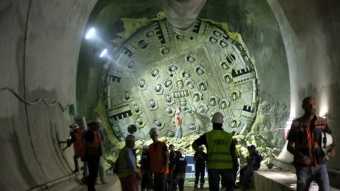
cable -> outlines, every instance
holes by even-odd
[[[67,108],[70,105],[66,105],[64,106],[57,100],[49,100],[46,98],[36,98],[31,101],[29,101],[25,99],[12,89],[8,87],[2,87],[4,88],[0,88],[0,91],[7,91],[11,93],[13,95],[21,102],[27,105],[32,105],[41,104],[41,103],[46,105],[49,106],[58,106],[62,112],[65,112]]]

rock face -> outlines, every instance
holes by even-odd
[[[225,131],[242,132],[251,126],[255,118],[257,109],[257,79],[255,66],[240,36],[236,33],[232,33],[212,22],[198,19],[185,35],[176,34],[168,25],[166,18],[152,22],[133,33],[123,45],[114,54],[113,62],[108,71],[105,94],[107,113],[112,127],[117,135],[123,137],[128,133],[126,127],[130,124],[136,124],[138,128],[135,136],[143,139],[149,137],[148,132],[151,127],[156,127],[160,130],[161,136],[173,137],[175,130],[175,111],[180,108],[184,136],[194,133],[204,132],[209,128],[211,115],[219,110],[224,115]]]
[[[200,12],[204,6],[207,0],[163,0],[164,10],[165,11],[167,20],[170,24],[174,30],[175,32],[180,34],[183,33],[191,28],[194,24]]]

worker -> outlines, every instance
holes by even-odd
[[[194,155],[195,169],[195,178],[194,189],[197,190],[198,188],[198,184],[200,181],[200,189],[203,189],[204,184],[205,180],[205,171],[206,167],[207,155],[204,151],[204,147],[202,146],[200,146],[197,151],[196,151]]]
[[[220,112],[216,112],[213,116],[211,121],[213,126],[212,130],[204,134],[197,139],[193,142],[192,146],[195,151],[198,151],[199,146],[205,145],[207,149],[208,160],[207,160],[209,188],[210,191],[219,191],[220,181],[222,177],[222,187],[226,188],[227,191],[233,191],[234,189],[233,163],[233,161],[236,156],[236,152],[235,145],[232,138],[232,134],[228,133],[223,130],[223,121],[224,115]]]
[[[168,172],[169,154],[167,146],[164,142],[158,140],[159,134],[157,128],[152,128],[149,133],[150,136],[153,141],[153,143],[149,145],[148,153],[149,155],[150,169],[152,173],[154,178],[153,182],[154,188],[154,190],[161,191],[165,191],[167,186],[166,185],[166,179]]]
[[[135,137],[132,135],[128,135],[125,139],[125,144],[124,148],[120,150],[118,160],[117,158],[116,165],[116,171],[119,178],[121,182],[122,190],[123,191],[138,191],[139,186],[140,172],[136,165],[136,158],[134,150],[133,151],[135,144]]]
[[[102,155],[101,144],[101,140],[99,132],[98,133],[99,126],[98,122],[94,121],[94,122],[87,123],[89,128],[85,133],[84,137],[85,141],[85,160],[87,163],[87,165],[89,173],[88,180],[87,178],[88,191],[95,191],[95,186],[97,175],[98,175],[99,165],[100,156]]]

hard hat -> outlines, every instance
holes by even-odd
[[[74,123],[70,125],[70,128],[74,129],[79,128],[79,125],[76,123]]]
[[[212,123],[223,124],[223,117],[224,117],[222,113],[221,112],[218,112],[214,113],[214,114],[211,121]]]

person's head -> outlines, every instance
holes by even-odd
[[[127,137],[126,135],[125,142],[125,146],[129,148],[134,148],[135,144],[135,137],[132,135],[128,135]]]
[[[249,145],[247,148],[250,155],[254,153],[256,150],[256,149],[255,145]]]
[[[202,152],[204,151],[204,146],[199,146],[197,151]]]
[[[214,113],[214,114],[211,120],[211,121],[213,124],[213,128],[220,127],[222,127],[223,123],[223,119],[224,117],[222,113],[221,112],[218,112]]]
[[[95,131],[99,129],[99,123],[96,121],[92,121],[87,124],[87,125],[90,130]]]
[[[314,97],[310,96],[305,98],[304,98],[302,102],[302,107],[304,110],[306,115],[307,114],[312,115],[316,113],[316,101]]]
[[[158,128],[153,127],[155,128],[151,128],[149,132],[149,134],[151,138],[154,142],[158,140],[159,133],[157,129]]]
[[[170,144],[169,146],[169,150],[172,151],[174,151],[175,147],[173,144]]]
[[[84,124],[82,116],[77,115],[77,116],[74,117],[74,121],[77,125],[78,124],[79,127],[84,128]]]
[[[176,110],[175,114],[178,115],[180,115],[181,111],[182,110],[178,107]]]
[[[182,156],[182,152],[180,150],[176,150],[178,151],[175,151],[176,155],[176,157],[181,158]]]

